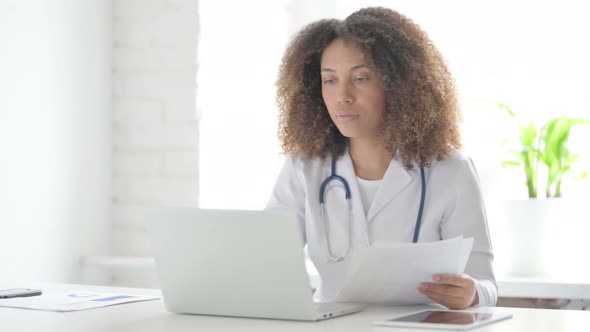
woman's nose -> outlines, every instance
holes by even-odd
[[[353,99],[353,97],[349,87],[348,84],[341,84],[338,88],[337,95],[337,99],[338,103],[347,104],[352,103]]]

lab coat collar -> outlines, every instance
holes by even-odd
[[[357,179],[352,161],[347,147],[344,154],[337,162],[337,172],[346,179],[349,184],[351,192],[351,199],[353,207],[353,212],[355,220],[362,220],[365,226],[367,222],[371,222],[374,217],[408,185],[416,174],[414,171],[408,171],[403,165],[398,158],[393,158],[390,163],[382,181],[366,216],[365,215]],[[415,170],[418,165],[414,165]]]
[[[371,222],[373,218],[409,184],[413,178],[412,173],[405,169],[402,163],[396,158],[392,159],[374,198],[372,205],[371,205],[367,215],[367,221]]]

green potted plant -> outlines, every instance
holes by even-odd
[[[567,146],[571,130],[576,126],[590,124],[590,119],[560,117],[554,118],[538,127],[534,121],[522,122],[507,105],[502,103],[494,103],[516,121],[518,141],[517,145],[507,151],[507,158],[501,163],[507,167],[520,167],[523,171],[529,199],[523,200],[503,200],[500,205],[499,214],[494,216],[492,222],[502,237],[502,247],[506,246],[506,256],[502,259],[509,262],[508,276],[533,278],[546,277],[560,277],[574,274],[575,267],[567,265],[563,258],[578,241],[576,236],[587,233],[588,223],[580,222],[586,215],[579,210],[581,205],[573,196],[562,200],[562,182],[565,177],[584,178],[587,173],[575,168],[581,156],[572,152]],[[539,184],[544,185],[545,191],[543,200],[539,194]]]
[[[539,166],[542,165],[547,168],[546,190],[545,194],[546,198],[562,197],[562,181],[564,177],[574,171],[574,166],[581,156],[573,153],[566,147],[572,127],[583,124],[590,125],[590,119],[561,117],[551,119],[539,129],[532,120],[527,124],[523,124],[506,104],[497,103],[498,107],[504,110],[518,122],[520,143],[522,145],[520,150],[513,150],[508,151],[511,157],[503,162],[503,166],[514,166],[523,168],[526,178],[526,184],[529,198],[538,198],[538,176]],[[587,177],[587,172],[583,171],[573,175],[581,179]]]

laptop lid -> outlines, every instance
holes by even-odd
[[[193,208],[164,208],[150,211],[147,217],[148,229],[164,299],[167,309],[172,312],[214,315],[306,320],[315,320],[312,293],[304,263],[303,244],[295,215],[286,211],[205,210]]]

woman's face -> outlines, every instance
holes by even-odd
[[[370,69],[362,51],[353,44],[338,38],[329,44],[324,51],[321,58],[322,97],[332,120],[344,137],[352,138],[373,138],[380,133],[385,107],[385,95],[384,90],[375,72]]]

